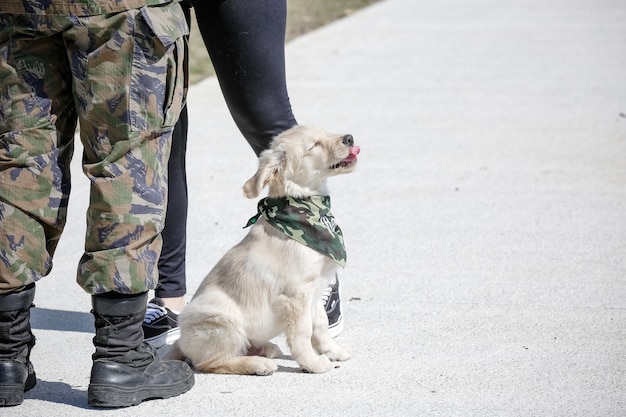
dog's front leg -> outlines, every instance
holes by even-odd
[[[296,297],[288,297],[282,294],[278,299],[276,307],[285,329],[286,339],[291,351],[292,357],[305,371],[313,373],[323,373],[328,371],[334,366],[328,357],[324,355],[319,355],[313,348],[311,344],[312,328],[313,330],[310,302],[305,295],[302,294]]]
[[[347,346],[340,345],[333,339],[331,337],[328,330],[328,318],[325,309],[321,302],[318,302],[313,308],[313,322],[312,345],[320,354],[325,354],[331,361],[345,361],[351,359],[353,356],[351,349]]]

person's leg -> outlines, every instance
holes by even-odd
[[[90,181],[90,201],[87,217],[85,252],[79,263],[78,281],[85,291],[93,295],[112,292],[123,294],[138,294],[154,289],[158,280],[157,262],[162,246],[161,232],[164,226],[167,192],[167,163],[170,151],[172,131],[182,108],[184,91],[182,80],[183,39],[181,33],[175,38],[164,25],[181,25],[186,29],[180,6],[175,4],[161,7],[149,7],[118,14],[92,17],[82,22],[87,28],[77,24],[65,34],[67,44],[73,49],[67,53],[73,58],[74,86],[77,96],[81,140],[84,146],[83,171]],[[113,78],[110,72],[112,66],[118,68]],[[90,42],[82,42],[82,36],[90,36]],[[161,37],[172,43],[162,44]],[[116,27],[116,34],[110,27]]]
[[[285,68],[285,48],[286,0],[228,0],[216,2],[197,0],[194,5],[198,25],[216,72],[226,102],[233,118],[243,135],[257,155],[268,147],[274,137],[297,124],[291,106],[286,85]]]
[[[69,163],[73,149],[73,140],[76,121],[72,95],[61,86],[71,84],[70,68],[62,63],[65,57],[62,39],[47,27],[47,17],[38,17],[36,22],[17,15],[0,14],[0,99],[2,110],[0,114],[0,140],[4,146],[0,147],[0,190],[0,251],[2,259],[0,263],[0,406],[14,406],[22,403],[25,392],[36,385],[35,371],[30,360],[30,352],[35,343],[30,324],[30,309],[33,305],[36,281],[48,274],[52,265],[52,258],[65,223],[69,189]],[[17,42],[22,36],[29,41]]]
[[[167,209],[164,228],[162,232],[163,245],[158,264],[159,274],[159,280],[155,293],[156,297],[161,299],[166,307],[180,313],[186,304],[185,298],[186,290],[186,237],[188,202],[188,195],[186,171],[186,155],[188,128],[188,118],[186,105],[184,106],[173,131],[170,156],[168,164],[168,186]],[[191,25],[190,3],[186,2],[181,3],[187,25]],[[185,80],[188,80],[188,44],[185,43],[183,68]]]
[[[0,293],[15,291],[46,276],[52,267],[52,258],[66,221],[70,182],[70,165],[76,121],[72,94],[62,86],[71,84],[70,68],[62,64],[65,58],[65,50],[61,37],[46,28],[47,17],[39,17],[33,22],[20,15],[0,14],[0,101],[1,105],[0,120],[0,183],[4,184],[0,189],[0,224],[3,236],[0,240],[0,250],[3,260],[0,264]]]
[[[176,360],[170,361],[161,361],[153,348],[143,341],[142,325],[146,309],[147,293],[122,296],[117,292],[92,296],[93,315],[95,320],[96,334],[93,340],[95,348],[88,392],[88,404],[98,407],[122,407],[135,405],[146,400],[160,398],[167,398],[181,394],[189,390],[194,385],[194,374],[190,367],[184,362]]]
[[[24,393],[36,385],[36,378],[34,369],[30,359],[30,352],[35,343],[35,338],[31,331],[30,322],[30,309],[33,305],[35,293],[35,284],[33,283],[18,292],[0,294],[0,406],[12,406],[22,404]]]
[[[161,247],[160,233],[164,223],[168,156],[173,127],[179,116],[184,98],[182,68],[184,35],[187,29],[180,6],[174,3],[166,5],[80,19],[64,33],[74,77],[73,83],[80,121],[80,134],[84,145],[83,168],[91,183],[85,251],[78,268],[78,283],[91,295],[96,334],[93,340],[95,348],[88,392],[88,404],[99,407],[122,407],[138,404],[146,399],[174,397],[190,389],[194,382],[193,371],[182,361],[160,361],[154,350],[144,342],[142,326],[147,300],[147,292],[155,287],[157,279],[157,262]],[[110,68],[116,68],[115,77],[111,76]]]
[[[170,158],[168,164],[168,202],[164,228],[162,233],[163,245],[158,264],[159,272],[159,282],[155,291],[156,297],[162,299],[168,308],[179,312],[185,307],[186,281],[186,237],[188,202],[188,195],[185,163],[188,125],[187,111],[186,106],[182,110],[180,118],[173,131]]]
[[[176,312],[180,312],[186,304],[185,296],[186,292],[186,235],[188,204],[188,195],[186,171],[186,153],[188,129],[188,117],[186,105],[184,106],[173,131],[170,158],[168,164],[168,202],[164,229],[162,233],[163,245],[158,265],[159,271],[159,282],[154,294],[163,301],[164,305]],[[189,57],[188,44],[185,44],[183,69],[185,80],[188,80],[188,61]],[[186,2],[181,3],[187,24],[191,25],[190,3]]]
[[[186,261],[186,236],[188,200],[185,163],[188,123],[187,110],[185,105],[173,131],[170,158],[168,164],[168,203],[164,228],[162,233],[163,247],[158,261],[159,281],[155,291],[155,297],[148,303],[143,323],[143,330],[146,342],[158,349],[172,344],[179,338],[178,317],[186,305],[186,275],[185,271]]]

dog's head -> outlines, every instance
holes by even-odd
[[[352,172],[356,166],[357,158],[360,148],[354,145],[353,137],[348,134],[331,134],[317,127],[303,126],[296,126],[277,136],[273,141],[269,149],[263,151],[259,158],[259,167],[255,175],[244,184],[244,195],[249,198],[256,198],[264,187],[269,186],[269,196],[285,196],[302,197],[312,195],[327,195],[326,179],[331,176]]]

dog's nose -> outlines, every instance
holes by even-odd
[[[347,134],[347,135],[344,136],[342,142],[343,144],[349,146],[353,146],[354,144],[354,140],[352,135]]]

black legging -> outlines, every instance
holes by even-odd
[[[265,149],[276,135],[297,124],[292,111],[286,86],[284,44],[285,46],[286,0],[196,0],[194,4],[196,20],[215,69],[225,100],[235,122],[257,156]],[[178,297],[186,294],[185,258],[186,246],[186,225],[188,201],[185,162],[187,135],[187,111],[185,107],[172,137],[172,148],[169,164],[169,186],[168,207],[163,233],[163,247],[158,266],[160,278],[156,293],[157,297]]]

